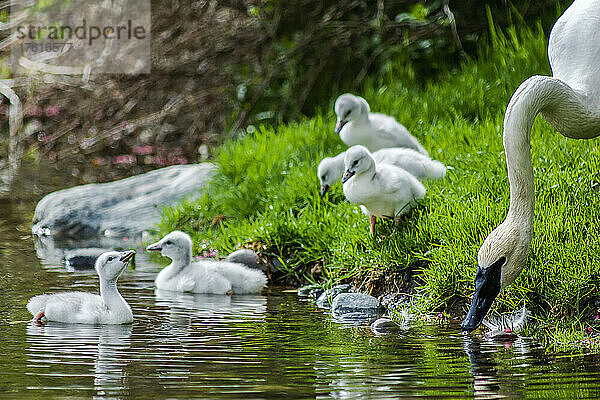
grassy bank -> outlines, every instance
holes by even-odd
[[[346,149],[333,130],[335,119],[331,107],[314,118],[274,128],[265,128],[223,146],[215,159],[219,171],[199,202],[185,202],[164,212],[160,230],[181,229],[193,234],[197,252],[208,246],[224,254],[241,246],[279,256],[293,277],[329,282],[353,281],[365,291],[375,291],[387,285],[410,289],[412,308],[421,313],[444,312],[462,317],[472,292],[477,250],[488,233],[503,220],[508,208],[508,183],[501,136],[504,111],[512,92],[527,76],[550,73],[546,56],[547,34],[540,30],[498,33],[492,29],[493,43],[483,48],[479,61],[466,62],[459,70],[448,72],[435,82],[417,85],[408,66],[400,66],[378,82],[368,82],[361,93],[375,110],[393,115],[421,140],[432,156],[451,167],[446,180],[428,183],[426,201],[398,224],[380,223],[374,238],[368,235],[368,221],[355,206],[346,202],[339,184],[323,199],[319,198],[316,167],[320,159]],[[531,332],[554,348],[589,347],[596,349],[594,317],[600,304],[597,286],[600,273],[600,225],[597,218],[600,207],[600,159],[599,140],[577,141],[562,137],[540,118],[532,129],[532,148],[536,185],[536,207],[535,232],[528,265],[514,284],[496,300],[495,309],[502,312],[517,309],[525,302],[535,318]],[[410,275],[409,285],[401,279]]]

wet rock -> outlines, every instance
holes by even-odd
[[[324,291],[317,299],[316,303],[317,307],[327,309],[331,308],[332,303],[336,296],[342,293],[348,293],[351,289],[351,284],[342,284],[333,287]]]
[[[249,249],[242,249],[235,251],[225,258],[225,261],[240,263],[245,265],[251,268],[260,269],[259,257],[258,257],[257,253]]]
[[[32,232],[37,235],[51,235],[58,237],[84,239],[100,235],[118,237],[125,237],[138,235],[156,225],[160,218],[159,212],[162,207],[173,204],[185,196],[194,196],[204,186],[214,170],[214,166],[209,163],[171,166],[128,178],[108,183],[82,185],[52,193],[46,196],[37,204],[33,221]]]
[[[360,293],[341,293],[334,298],[331,309],[332,315],[334,318],[342,322],[359,323],[371,322],[377,319],[383,312],[383,308],[378,299],[372,296]]]
[[[95,267],[95,263],[98,257],[103,253],[111,250],[100,248],[83,248],[81,249],[67,250],[65,253],[65,266],[72,269],[77,270],[93,269]]]
[[[319,285],[314,284],[312,285],[307,285],[302,287],[298,289],[297,293],[299,297],[307,298],[309,300],[313,300],[318,299],[320,295],[321,296],[324,291]]]
[[[372,332],[378,335],[384,335],[397,334],[402,333],[406,331],[408,327],[399,325],[391,319],[387,317],[377,318],[371,325]]]
[[[319,291],[319,297],[323,290],[319,285],[313,284],[311,285],[307,285],[299,288],[296,294],[300,297],[314,297],[315,292]]]

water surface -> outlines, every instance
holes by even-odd
[[[226,296],[181,294],[156,291],[151,282],[161,267],[139,250],[136,269],[125,273],[120,280],[121,291],[132,307],[136,319],[130,326],[89,326],[51,323],[41,327],[33,325],[25,308],[26,301],[33,295],[70,290],[97,291],[98,279],[92,271],[69,272],[58,262],[38,259],[29,230],[29,223],[35,202],[35,196],[0,201],[0,313],[0,397],[5,398],[241,398],[333,398],[337,399],[390,398],[592,398],[600,396],[600,359],[594,356],[570,357],[547,355],[535,342],[524,338],[500,342],[460,334],[457,326],[431,326],[411,329],[394,335],[376,336],[366,327],[350,327],[333,322],[325,312],[279,288],[271,288],[261,296]]]

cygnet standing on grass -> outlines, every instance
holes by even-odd
[[[173,231],[159,241],[148,246],[145,250],[158,252],[172,260],[171,264],[160,271],[155,280],[155,284],[158,289],[182,292],[204,293],[211,294],[243,294],[260,293],[266,283],[267,279],[263,272],[257,269],[252,269],[239,263],[223,261],[203,260],[192,263],[192,241],[189,235],[180,231]]]
[[[426,189],[416,178],[403,169],[389,164],[377,164],[368,150],[362,146],[354,146],[345,153],[345,172],[342,178],[343,190],[347,199],[352,203],[361,205],[363,210],[370,218],[370,231],[373,235],[377,217],[394,218],[396,219],[410,210],[425,196]]]
[[[340,134],[341,140],[349,146],[362,145],[372,152],[385,148],[398,147],[411,148],[427,156],[427,152],[414,136],[412,136],[406,128],[392,117],[379,113],[371,113],[369,105],[364,98],[347,93],[338,97],[335,103],[335,112],[337,116],[337,121],[335,132]]]
[[[419,180],[430,179],[440,179],[446,176],[446,168],[444,164],[414,150],[406,148],[387,148],[373,152],[372,156],[377,164],[385,163],[397,166],[404,169]],[[322,160],[318,167],[317,174],[321,184],[321,197],[341,178],[345,170],[344,161],[346,152],[343,152],[334,157],[327,157]]]
[[[95,268],[100,278],[100,295],[83,292],[70,292],[39,295],[30,299],[27,305],[27,309],[34,317],[34,322],[39,324],[49,321],[68,323],[93,324],[125,324],[133,322],[133,316],[130,306],[120,294],[117,288],[117,280],[128,262],[136,252],[134,250],[119,252],[106,252],[100,255],[95,264]]]

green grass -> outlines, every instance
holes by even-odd
[[[425,183],[429,192],[424,202],[398,224],[380,223],[374,238],[369,235],[367,218],[345,200],[339,184],[323,200],[319,196],[316,169],[319,159],[346,149],[333,130],[335,119],[331,107],[313,118],[273,128],[263,127],[254,133],[223,145],[216,157],[217,172],[201,200],[194,202],[187,201],[164,211],[160,232],[181,229],[192,234],[197,250],[206,245],[225,254],[239,247],[250,247],[281,258],[291,274],[302,279],[323,281],[328,284],[351,280],[367,292],[391,276],[410,267],[416,268],[417,285],[412,292],[412,305],[422,313],[445,312],[463,316],[472,292],[477,250],[489,232],[503,220],[508,208],[508,183],[501,136],[504,111],[512,92],[530,75],[550,73],[546,55],[547,35],[539,29],[500,33],[491,28],[492,43],[482,48],[480,59],[467,61],[459,70],[446,72],[437,82],[416,83],[409,66],[400,65],[381,81],[367,83],[362,93],[374,110],[393,115],[417,137],[433,157],[451,167],[446,180]],[[502,312],[518,309],[524,302],[537,319],[530,332],[556,349],[570,349],[591,323],[600,303],[597,287],[600,276],[600,192],[600,152],[597,140],[579,141],[563,138],[539,117],[532,130],[532,151],[536,182],[536,212],[534,236],[529,261],[521,276],[496,300],[495,309]]]

